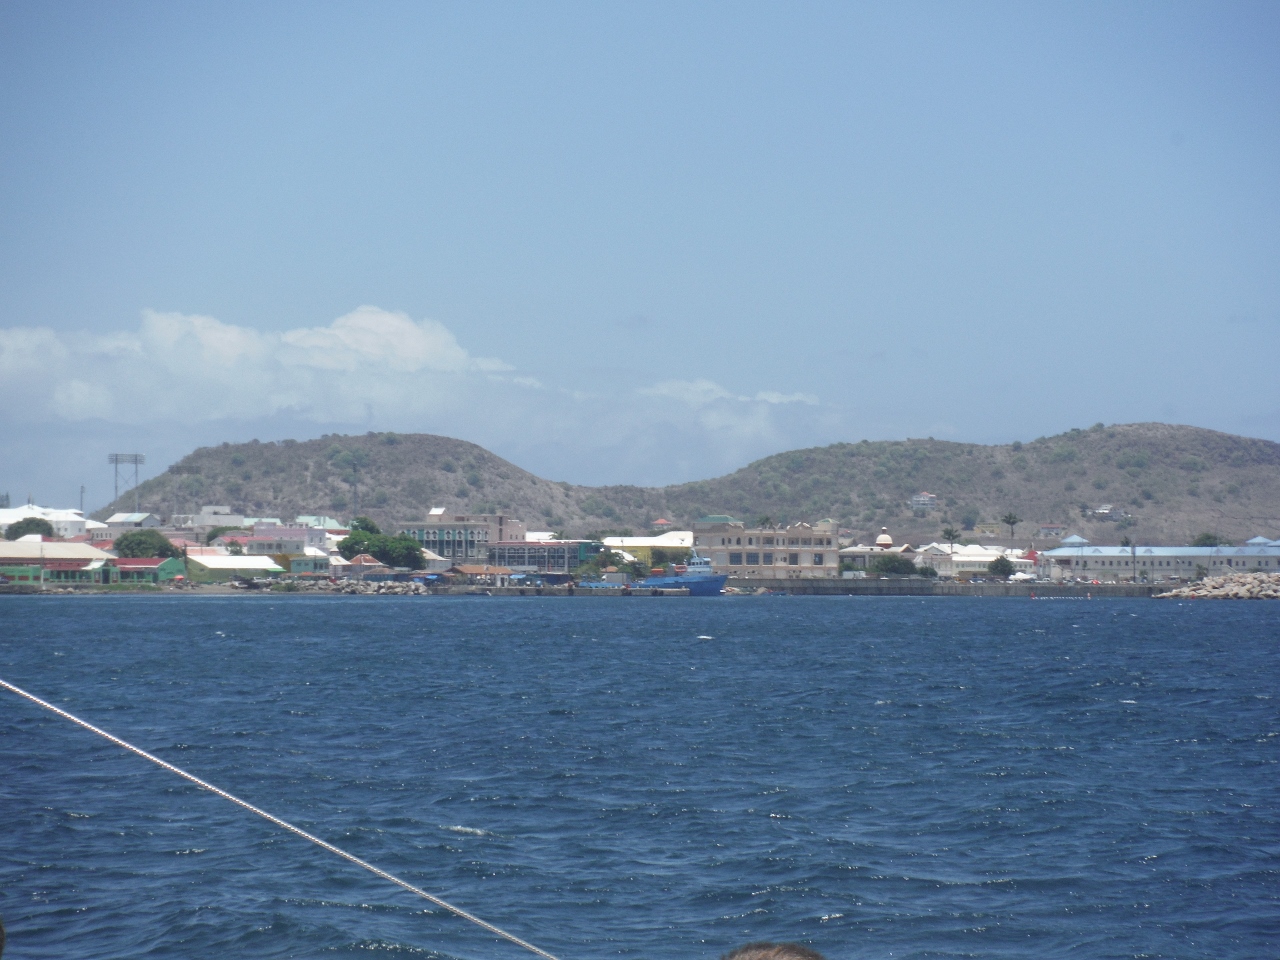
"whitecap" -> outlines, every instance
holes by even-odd
[[[488,831],[459,825],[452,826],[443,826],[442,829],[451,832],[462,834],[478,836],[487,836],[491,835]]]

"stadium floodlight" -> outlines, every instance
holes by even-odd
[[[114,501],[119,497],[119,469],[121,465],[132,465],[134,469],[135,512],[139,512],[139,507],[137,489],[139,481],[139,465],[145,464],[145,455],[136,453],[111,453],[108,458],[108,462],[114,467]]]

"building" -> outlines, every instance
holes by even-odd
[[[1059,547],[1040,553],[1040,575],[1054,579],[1097,580],[1103,582],[1133,580],[1155,582],[1166,580],[1186,580],[1246,571],[1280,572],[1280,541],[1254,540],[1244,546],[1197,547],[1191,546],[1156,547],[1152,546],[1096,546],[1081,537],[1068,537]]]
[[[447,573],[451,576],[471,585],[504,586],[512,575],[513,571],[505,567],[487,564],[459,564],[450,568]]]
[[[307,546],[300,555],[290,556],[290,573],[304,575],[329,577],[332,572],[332,559],[327,550],[317,547]]]
[[[277,576],[285,571],[268,556],[259,556],[203,555],[187,557],[188,578],[196,582],[223,582],[234,579],[251,579]]]
[[[923,491],[910,499],[909,504],[913,511],[931,511],[937,509],[937,496],[927,492]]]
[[[159,529],[162,525],[161,519],[156,515],[149,513],[116,513],[109,517],[105,523],[113,541],[122,534],[135,529]]]
[[[5,534],[10,524],[32,517],[46,520],[51,526],[56,537],[67,539],[87,534],[87,524],[97,522],[87,520],[79,510],[50,508],[32,504],[26,504],[16,508],[0,508],[0,537]]]
[[[115,559],[109,554],[87,543],[50,541],[23,538],[15,541],[0,541],[0,575],[16,582],[55,582],[108,583],[117,582],[119,574],[116,568],[108,562]]]
[[[488,544],[487,559],[489,564],[506,568],[515,573],[568,576],[602,550],[599,542],[583,540],[546,540],[540,541],[514,540]]]
[[[834,578],[839,576],[838,524],[831,518],[811,523],[801,522],[789,525],[747,528],[744,522],[722,515],[702,517],[693,524],[693,550],[700,556],[709,558],[716,572],[733,577],[764,578]]]
[[[524,523],[504,515],[492,514],[451,515],[443,507],[431,508],[427,521],[403,526],[400,532],[409,535],[424,548],[455,563],[478,560],[483,563],[487,559],[490,544],[521,540],[525,538],[526,528]]]
[[[119,571],[119,582],[137,583],[142,582],[159,583],[186,576],[186,566],[181,558],[115,558],[108,562]]]
[[[309,515],[302,515],[295,518],[295,524],[324,530],[339,531],[346,531],[347,528],[339,521],[333,518],[325,516]]]
[[[245,525],[245,517],[232,513],[230,507],[225,505],[204,505],[198,515],[175,515],[171,518],[172,526],[176,529],[189,529],[200,535],[207,534],[208,531],[218,527],[240,528]]]
[[[659,535],[644,537],[607,537],[603,539],[604,546],[611,550],[624,551],[636,559],[652,567],[654,563],[654,549],[665,552],[669,561],[673,556],[682,559],[687,556],[693,545],[693,531],[670,530]]]
[[[854,570],[863,571],[870,569],[878,557],[888,554],[903,554],[914,560],[914,549],[908,544],[895,545],[893,540],[886,527],[882,527],[881,532],[872,544],[857,544],[841,549],[838,554],[840,562],[849,564]]]
[[[1060,539],[1066,535],[1068,527],[1064,524],[1054,523],[1043,523],[1038,526],[1037,535],[1038,538],[1054,539]]]
[[[369,574],[392,574],[392,569],[369,554],[359,554],[351,558],[346,569],[346,575],[360,579]]]
[[[940,578],[961,579],[984,578],[989,575],[989,564],[1003,556],[1011,562],[1015,574],[1034,575],[1036,566],[1035,559],[1016,549],[1007,549],[1001,546],[961,545],[934,542],[917,550],[913,558],[918,567],[931,566]]]
[[[241,543],[245,554],[273,556],[279,555],[304,556],[308,547],[320,549],[328,555],[328,539],[326,530],[322,528],[266,521],[255,523],[253,527],[253,536],[227,539],[236,539]]]

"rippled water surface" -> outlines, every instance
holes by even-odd
[[[831,957],[1135,957],[1260,958],[1280,954],[1280,604],[880,598],[283,598],[0,598],[0,676],[566,958],[710,958],[751,938],[807,941]],[[10,939],[5,958],[527,957],[523,952],[2,690],[0,694],[0,907]]]

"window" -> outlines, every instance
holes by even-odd
[[[769,552],[765,552],[763,555],[763,565],[773,565],[774,561],[774,557],[773,553]]]
[[[811,546],[812,542],[811,538],[802,538],[799,545],[806,546]]]
[[[814,553],[813,556],[813,565],[820,566],[824,564],[824,555],[821,553]]]
[[[790,553],[788,556],[788,561],[789,565],[799,565],[799,553]]]
[[[798,545],[799,541],[795,538],[789,538],[788,545],[793,546]]]
[[[736,538],[736,543],[735,545],[741,546],[741,537],[737,537],[739,538]]]
[[[754,538],[748,536],[747,545],[750,546],[754,545]]]
[[[738,566],[742,565],[743,555],[741,552],[731,552],[728,556],[728,561],[730,566]]]
[[[766,537],[761,539],[764,546],[774,546],[774,537]]]
[[[746,555],[746,563],[750,566],[759,564],[759,553],[753,552],[748,552]]]

